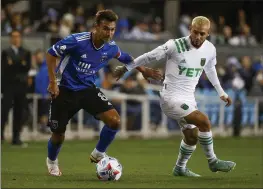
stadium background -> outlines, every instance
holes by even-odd
[[[32,52],[32,65],[28,77],[28,105],[25,109],[25,121],[21,139],[29,142],[28,149],[12,148],[8,143],[2,144],[2,187],[136,187],[262,187],[262,165],[263,98],[263,25],[259,24],[263,17],[263,3],[254,1],[220,1],[212,2],[204,1],[132,0],[128,1],[116,0],[97,1],[93,0],[63,1],[41,0],[19,1],[6,0],[1,2],[1,50],[9,46],[9,39],[8,34],[14,27],[23,33],[23,45]],[[98,11],[107,8],[113,9],[119,16],[115,38],[116,42],[122,49],[135,57],[156,47],[170,38],[176,38],[188,35],[188,27],[193,17],[197,15],[207,16],[211,21],[211,34],[209,40],[216,45],[218,62],[217,69],[219,78],[223,87],[234,100],[233,104],[229,109],[224,107],[205,75],[201,77],[197,90],[197,97],[200,109],[207,113],[212,123],[215,136],[222,136],[217,138],[215,150],[220,156],[234,160],[238,163],[237,170],[227,176],[221,174],[215,176],[207,170],[203,154],[198,149],[189,165],[210,179],[187,181],[170,177],[171,168],[176,159],[180,135],[180,131],[175,121],[168,119],[162,115],[158,102],[158,92],[162,85],[153,81],[149,84],[136,72],[126,75],[119,83],[112,76],[112,71],[118,62],[112,60],[109,66],[100,72],[96,84],[105,90],[105,94],[110,98],[121,114],[122,122],[122,129],[118,137],[126,140],[117,140],[110,149],[109,153],[119,158],[125,168],[123,182],[105,185],[97,182],[93,167],[87,164],[87,157],[94,145],[102,124],[82,111],[74,117],[68,127],[67,138],[74,141],[67,141],[60,156],[65,172],[64,178],[59,181],[50,178],[45,175],[42,180],[37,177],[44,174],[45,142],[35,142],[49,138],[49,130],[45,127],[46,119],[37,115],[38,109],[46,107],[39,106],[38,98],[47,98],[46,94],[36,94],[36,87],[42,87],[35,80],[39,70],[38,61],[43,61],[42,56],[51,44],[71,33],[86,31],[92,31],[94,14]],[[11,136],[12,110],[6,132],[7,139]],[[163,62],[159,62],[148,66],[164,69]],[[73,153],[76,160],[72,164],[71,157]],[[90,139],[88,143],[78,139]],[[30,159],[30,165],[23,162]],[[36,57],[36,52],[40,52],[40,56]],[[190,181],[197,182],[195,186]],[[142,142],[142,138],[147,139]]]

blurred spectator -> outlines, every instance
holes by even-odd
[[[141,103],[135,100],[127,100],[127,112],[128,118],[127,129],[130,130],[135,130],[140,128],[141,126]],[[141,95],[145,94],[145,90],[142,85],[139,85],[136,81],[136,73],[134,73],[129,76],[129,77],[125,79],[123,84],[120,88],[120,93],[131,94]]]
[[[124,36],[124,38],[128,39],[145,40],[158,40],[159,38],[159,36],[155,34],[150,33],[149,31],[149,27],[147,22],[145,21],[138,21],[137,23],[132,29],[130,33]]]
[[[84,24],[85,20],[84,15],[84,8],[82,6],[78,6],[76,9],[75,18],[75,24],[82,24],[80,25]]]
[[[179,36],[177,37],[184,37],[190,35],[189,27],[191,23],[191,17],[187,15],[182,15],[180,19],[179,28]]]
[[[222,79],[223,83],[223,87],[227,89],[235,87],[238,88],[243,88],[244,86],[244,81],[241,79],[240,79],[238,71],[241,67],[241,66],[237,58],[233,56],[232,56],[227,59],[225,71],[226,71],[225,74]]]
[[[243,28],[246,23],[246,14],[244,10],[243,9],[239,9],[238,11],[238,15],[236,16],[238,16],[237,25],[236,29],[237,33],[242,33]]]
[[[238,44],[244,46],[249,45],[253,46],[257,45],[257,42],[255,36],[250,33],[250,27],[246,24],[244,24],[242,28],[242,32],[240,36],[239,37],[240,43]]]
[[[226,25],[225,27],[224,25],[223,31],[223,35],[224,39],[223,43],[229,45],[237,45],[238,41],[238,39],[233,38],[232,33],[232,28],[230,26]]]
[[[22,33],[23,33],[23,31],[22,18],[20,13],[13,13],[11,16],[11,21],[5,24],[8,24],[5,27],[5,31],[6,33],[10,33],[12,30],[16,30]]]
[[[170,32],[166,31],[163,31],[162,28],[162,21],[160,17],[156,17],[152,23],[151,25],[151,29],[150,31],[154,34],[158,36],[160,40],[167,40],[172,38],[172,34],[171,36]]]
[[[251,59],[249,56],[244,56],[243,58],[242,56],[241,62],[242,68],[240,70],[240,74],[242,78],[245,82],[245,88],[247,92],[248,93],[249,93],[253,83],[253,75]]]
[[[69,35],[70,35],[74,25],[74,17],[71,13],[67,13],[63,16],[59,30],[59,36],[60,38],[64,38]]]
[[[116,28],[116,30],[114,36],[116,38],[124,38],[124,36],[128,34],[129,30],[129,24],[130,26],[128,19],[126,18],[120,18],[117,23]]]
[[[48,117],[49,105],[50,103],[48,98],[49,96],[49,94],[47,90],[49,82],[48,71],[47,65],[45,60],[44,59],[44,52],[40,51],[42,50],[37,50],[34,55],[35,60],[37,65],[38,65],[38,72],[35,77],[35,93],[41,95],[42,98],[38,100],[38,115],[39,125],[40,131],[44,133],[49,133],[50,131],[48,126],[47,128]]]
[[[21,32],[14,30],[10,34],[10,47],[2,51],[2,56],[1,60],[2,72],[1,78],[2,82],[2,92],[3,96],[2,100],[1,125],[1,140],[4,141],[4,133],[5,125],[8,119],[8,113],[13,106],[14,115],[13,126],[13,134],[12,145],[18,145],[22,146],[26,145],[20,140],[20,134],[24,120],[25,109],[27,102],[26,96],[27,90],[27,84],[28,72],[30,68],[31,64],[31,55],[29,51],[21,46]]]
[[[218,34],[217,27],[217,26],[213,18],[211,17],[209,17],[210,23],[210,33],[208,38],[211,43],[216,44],[222,44],[224,40],[223,40],[222,36]]]
[[[40,22],[35,24],[36,31],[41,32],[46,32],[57,33],[58,31],[58,23],[57,25],[58,17],[58,13],[55,9],[51,8],[50,7],[47,11],[46,15],[44,16]]]
[[[221,15],[217,18],[219,18],[218,23],[218,34],[223,34],[223,31],[226,25],[225,21],[225,17]]]

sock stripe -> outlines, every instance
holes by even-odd
[[[191,152],[195,150],[184,148],[186,147],[181,146],[179,147],[183,149],[183,150]]]
[[[180,149],[181,153],[189,155],[192,154],[193,150],[188,150],[184,148],[181,146]]]
[[[213,140],[213,138],[206,139],[206,140],[198,138],[200,142],[208,142]]]
[[[185,152],[181,150],[180,153],[186,155],[191,155],[192,153],[193,152],[189,153]]]
[[[207,143],[202,143],[200,142],[201,145],[208,145],[213,144],[213,142]]]
[[[199,139],[207,140],[213,137],[209,136],[211,137],[202,137],[198,136]]]
[[[197,139],[200,141],[204,142],[213,140],[213,138],[211,138],[206,140],[202,139]]]

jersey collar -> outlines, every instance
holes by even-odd
[[[105,43],[101,44],[103,45],[98,48],[96,48],[96,46],[94,44],[92,39],[93,33],[91,31],[91,38],[90,39],[93,46],[95,50],[99,50],[103,48]]]

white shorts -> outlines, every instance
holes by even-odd
[[[178,97],[174,96],[166,95],[161,92],[160,93],[160,104],[161,108],[165,115],[177,121],[180,126],[182,130],[187,129],[192,129],[196,127],[195,125],[189,124],[185,121],[184,117],[197,110],[197,104],[195,100],[192,100],[182,99],[182,97]]]

